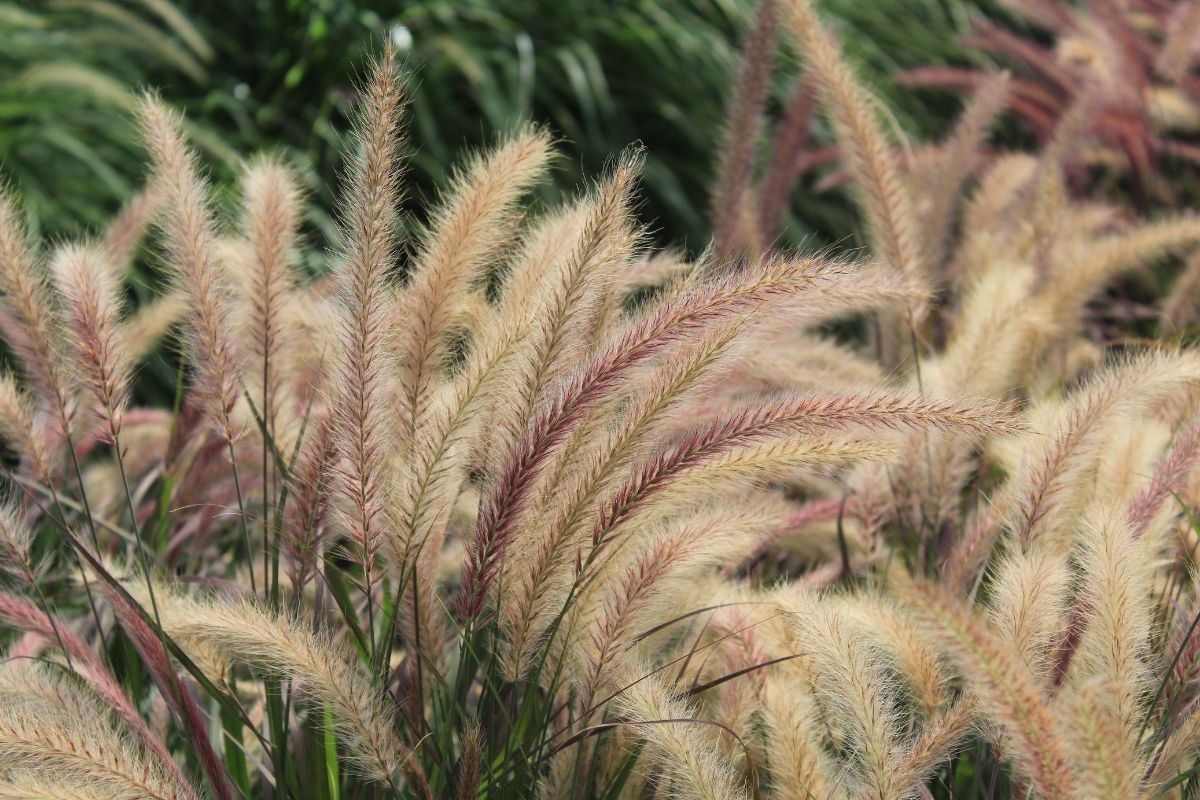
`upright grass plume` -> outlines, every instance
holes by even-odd
[[[251,341],[253,361],[248,370],[250,377],[261,383],[261,415],[268,433],[274,432],[282,400],[286,347],[290,340],[283,309],[287,296],[294,288],[293,264],[300,220],[300,196],[293,177],[284,165],[272,160],[262,160],[249,167],[243,182],[245,225],[244,233],[253,251],[253,267],[247,292],[250,303],[250,312],[246,324]]]
[[[759,210],[751,206],[751,180],[763,110],[769,94],[776,43],[778,10],[776,0],[765,0],[758,4],[752,26],[742,47],[743,59],[737,81],[728,104],[728,121],[724,132],[714,184],[713,209],[714,229],[713,233],[714,247],[721,256],[728,257],[741,247],[757,255],[767,243],[745,240],[757,224]]]
[[[580,344],[596,320],[604,294],[625,261],[631,257],[639,236],[631,218],[634,193],[643,158],[636,150],[624,152],[606,179],[599,183],[571,218],[571,236],[564,244],[571,248],[546,262],[536,249],[519,261],[511,289],[513,313],[531,316],[532,329],[528,336],[528,345],[517,352],[520,380],[514,382],[513,413],[502,418],[513,438],[520,437],[540,395],[567,372],[571,362],[581,357]],[[536,289],[527,293],[521,281],[527,273],[532,279],[539,267],[546,272]]]
[[[115,272],[100,252],[67,246],[56,255],[52,267],[56,287],[66,300],[73,342],[73,354],[78,358],[78,369],[91,394],[95,412],[105,429],[103,434],[111,445],[119,440],[124,416],[129,399],[129,384],[132,367],[122,338],[120,300]]]
[[[5,333],[9,345],[20,360],[23,370],[34,390],[55,416],[61,432],[69,431],[75,415],[74,392],[63,356],[63,344],[57,333],[57,321],[46,277],[27,241],[25,227],[13,200],[5,192],[0,194],[0,288],[10,320]]]
[[[397,431],[390,411],[386,359],[393,344],[390,335],[392,292],[386,280],[396,254],[396,224],[400,169],[400,112],[403,100],[403,84],[394,53],[390,48],[375,65],[365,91],[343,227],[345,241],[337,278],[340,301],[341,326],[337,352],[330,355],[334,362],[334,406],[339,480],[337,493],[342,521],[363,567],[363,588],[368,616],[368,639],[374,647],[373,613],[375,584],[379,576],[378,554],[390,529],[388,493],[392,490],[393,466],[386,449]]]
[[[828,115],[836,127],[844,156],[864,197],[863,208],[871,245],[881,259],[915,285],[925,287],[929,280],[925,244],[919,240],[913,204],[902,180],[892,149],[880,125],[876,100],[863,88],[842,54],[837,42],[827,29],[809,0],[786,0],[784,16],[800,45],[808,68],[819,86]],[[908,310],[911,325],[922,319],[924,301],[917,301]]]
[[[179,117],[154,96],[149,95],[140,103],[139,118],[142,134],[154,164],[154,180],[162,190],[166,211],[162,225],[169,253],[173,277],[188,299],[188,343],[196,373],[192,384],[197,397],[227,442],[232,442],[240,431],[232,414],[239,393],[240,354],[233,340],[226,287],[216,260],[217,235],[209,205],[208,190],[199,173],[195,155],[184,138]]]
[[[523,191],[539,177],[548,163],[550,139],[544,131],[523,132],[465,168],[435,216],[415,262],[410,284],[402,297],[399,314],[403,322],[400,356],[403,372],[400,380],[402,436],[411,442],[428,422],[434,387],[446,361],[446,340],[455,300],[467,292],[469,280],[479,277],[480,269],[508,241],[514,221],[514,206]]]
[[[40,401],[37,409],[25,399],[25,393],[5,380],[0,396],[10,415],[4,426],[5,435],[27,461],[34,478],[41,481],[60,521],[64,516],[61,493],[57,485],[60,476],[58,458],[64,448],[69,455],[92,547],[98,549],[97,525],[93,517],[73,439],[76,412],[79,404],[77,378],[67,367],[68,348],[58,328],[60,317],[44,269],[25,240],[25,232],[15,207],[7,195],[0,191],[0,291],[4,296],[4,324],[10,348],[16,354]],[[100,620],[88,578],[84,573],[84,588],[93,617]],[[111,382],[105,387],[119,403],[121,389]],[[120,359],[120,354],[108,353],[110,366]],[[40,587],[33,587],[43,599],[43,606],[47,605]]]

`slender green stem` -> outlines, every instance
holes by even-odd
[[[254,553],[249,533],[243,496],[237,464],[235,448],[233,442],[232,436],[225,436],[226,440],[239,512],[240,525],[243,536],[244,546],[248,564],[248,570],[252,594],[257,595],[257,588],[253,564]]]
[[[136,511],[129,483],[119,436],[115,435],[113,445],[115,452],[115,456],[125,495],[127,508],[130,518],[130,524],[137,544],[135,548],[138,552],[139,560],[144,576],[155,622],[161,633],[162,627],[158,603],[153,585],[153,578],[147,556],[148,544],[142,540],[140,527],[137,521]],[[165,641],[162,641],[164,654],[168,653]]]
[[[100,551],[95,521],[92,514],[70,431],[68,422],[65,415],[60,415],[64,430],[65,445],[70,455],[78,486],[84,515],[88,522],[93,548],[98,555]],[[76,558],[84,585],[89,607],[95,620],[103,648],[107,651],[109,644],[99,614],[86,570],[76,554]],[[49,489],[63,526],[66,527],[66,517],[56,488],[47,475]]]

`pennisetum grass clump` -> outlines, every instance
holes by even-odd
[[[1113,304],[1107,285],[1149,261],[1197,262],[1200,220],[1185,211],[1138,217],[1077,181],[1082,153],[1112,144],[1094,109],[1133,95],[1097,89],[1051,120],[1034,152],[1003,151],[988,141],[1006,106],[1030,113],[1030,84],[1006,72],[979,78],[959,122],[941,142],[901,143],[811,0],[765,0],[749,34],[713,192],[715,245],[698,259],[651,251],[635,213],[642,153],[631,147],[574,200],[546,209],[526,199],[555,159],[550,133],[522,127],[466,161],[423,222],[402,219],[406,79],[394,52],[383,53],[364,82],[334,252],[305,254],[302,192],[280,159],[248,160],[238,202],[219,207],[178,116],[150,94],[138,112],[151,170],[147,186],[98,237],[40,246],[28,240],[16,196],[0,198],[0,322],[8,363],[0,377],[0,435],[7,449],[0,517],[0,615],[6,658],[0,668],[0,797],[336,798],[1113,798],[1190,797],[1200,782],[1200,591],[1197,587],[1200,357],[1177,339],[1200,305],[1190,267],[1162,308],[1162,341],[1118,340],[1095,319]],[[834,159],[862,208],[865,250],[803,254],[771,250],[790,187],[809,166]],[[138,364],[172,331],[182,344],[180,395],[170,412],[135,402]],[[792,38],[804,70],[760,160],[776,40]],[[126,309],[124,272],[148,234],[170,284],[139,310]],[[1189,81],[1197,14],[1178,11],[1155,66],[1164,79]],[[1113,57],[1134,58],[1130,8],[1173,3],[1089,3]],[[810,159],[810,122],[819,110],[830,123],[834,155]],[[985,31],[990,50],[1018,44]]]

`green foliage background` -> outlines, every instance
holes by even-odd
[[[347,75],[359,74],[367,57],[386,36],[405,47],[413,75],[411,191],[414,201],[437,191],[460,149],[481,144],[529,119],[548,126],[561,140],[561,157],[549,194],[572,189],[623,147],[639,140],[648,150],[642,213],[660,240],[698,251],[708,239],[707,203],[725,96],[736,70],[740,35],[754,6],[751,0],[28,0],[0,4],[0,169],[15,184],[38,231],[58,235],[100,225],[137,186],[142,158],[128,115],[131,98],[143,87],[154,87],[185,112],[215,175],[229,188],[240,157],[259,150],[283,148],[299,168],[312,194],[311,233],[326,241],[333,233],[329,188],[340,167],[343,137],[355,93]],[[957,107],[953,100],[894,90],[888,78],[902,68],[964,59],[955,42],[979,4],[968,0],[826,0],[852,53],[896,112],[897,124],[919,134],[935,132]],[[852,229],[847,205],[806,185],[798,190],[788,236],[789,242],[839,240]],[[779,69],[778,100],[786,96],[793,69]]]

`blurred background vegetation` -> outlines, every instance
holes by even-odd
[[[311,189],[310,235],[326,242],[334,234],[330,211],[356,75],[386,37],[405,50],[413,73],[410,196],[416,208],[443,184],[459,150],[484,143],[529,119],[547,125],[561,140],[561,158],[545,199],[575,188],[623,147],[639,140],[647,149],[642,212],[658,240],[698,251],[708,241],[708,199],[726,95],[736,73],[741,36],[753,10],[753,0],[28,0],[0,3],[0,171],[17,189],[39,234],[57,236],[97,227],[139,186],[143,158],[127,112],[137,92],[152,87],[185,113],[216,181],[228,197],[239,158],[264,149],[283,150]],[[906,67],[963,61],[956,39],[985,0],[825,0],[851,52],[895,112],[898,125],[920,135],[934,134],[958,107],[954,99],[896,89],[889,78]],[[822,244],[845,237],[853,227],[847,203],[808,180],[797,189],[787,227],[787,243]],[[775,103],[788,97],[793,70],[780,69]]]

